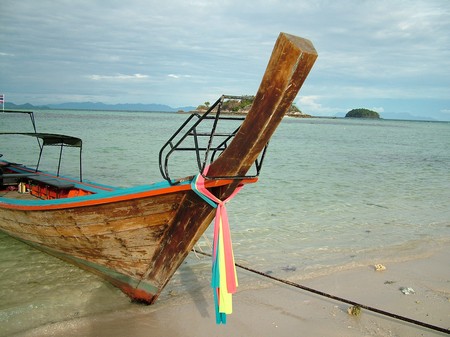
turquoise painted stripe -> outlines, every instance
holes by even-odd
[[[127,188],[123,188],[110,191],[103,191],[96,194],[89,195],[71,198],[58,199],[48,200],[21,200],[6,198],[0,198],[0,203],[12,205],[29,206],[37,206],[60,205],[69,205],[72,203],[76,203],[85,201],[105,199],[116,197],[123,196],[149,191],[172,187],[167,181],[163,181],[150,185],[144,185]],[[191,181],[187,181],[179,184],[179,186],[189,185]]]
[[[217,208],[217,204],[216,203],[201,192],[198,189],[196,183],[197,185],[197,180],[200,174],[199,174],[195,176],[191,183],[191,189],[200,197],[206,202],[214,208]]]

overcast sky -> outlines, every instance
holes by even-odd
[[[331,116],[360,106],[384,113],[407,114],[450,121],[450,1],[446,0],[375,0],[371,1],[357,0],[266,0],[262,1],[242,0],[131,0],[123,1],[85,0],[0,0],[0,91],[9,102],[20,103],[45,104],[67,102],[142,103],[160,103],[175,107],[190,105],[196,106],[206,101],[214,101],[222,94],[255,94],[259,85],[276,39],[281,31],[311,39],[318,53],[318,59],[296,100],[297,106],[306,113],[321,116]]]

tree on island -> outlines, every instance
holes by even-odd
[[[376,112],[375,111],[363,108],[357,108],[359,109],[354,109],[349,111],[346,115],[345,117],[348,118],[380,118],[380,115]]]
[[[255,96],[244,96],[240,99],[231,99],[224,101],[222,107],[222,111],[229,113],[242,114],[248,113],[252,105]],[[288,116],[301,117],[312,117],[309,115],[305,114],[297,107],[293,103],[290,107],[287,113]],[[196,110],[201,111],[208,110],[210,106],[210,102],[206,102],[203,104],[198,106]]]

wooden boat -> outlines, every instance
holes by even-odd
[[[171,137],[160,153],[160,168],[165,181],[151,185],[128,188],[118,188],[89,182],[82,180],[81,165],[79,179],[61,176],[58,171],[53,174],[0,159],[1,176],[0,209],[0,230],[32,246],[101,276],[135,300],[151,304],[156,300],[159,294],[209,225],[213,219],[215,210],[191,189],[192,176],[175,180],[170,178],[168,166],[171,156],[180,151],[194,151],[200,173],[209,164],[205,186],[220,199],[227,198],[239,184],[255,183],[268,141],[292,103],[315,61],[317,54],[310,41],[281,32],[276,43],[263,79],[250,110],[239,127],[228,134],[216,133],[216,127],[223,120],[237,118],[220,115],[223,101],[231,97],[222,96],[204,115],[191,115],[175,135]],[[60,135],[39,133],[20,133],[20,136],[37,137],[41,156],[45,146],[70,146],[80,149],[80,164],[82,142],[79,138]],[[207,120],[212,120],[212,130],[203,133],[198,130],[200,124]],[[184,144],[189,139],[193,139],[194,146],[188,148]],[[255,162],[257,174],[248,174]],[[206,139],[204,147],[199,140],[202,136]]]

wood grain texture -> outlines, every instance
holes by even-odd
[[[229,146],[217,160],[212,163],[207,176],[221,176],[244,175],[249,169],[263,149],[288,110],[310,71],[317,57],[317,53],[310,41],[287,34],[281,33],[276,43],[264,76],[252,106],[239,131]],[[170,236],[164,238],[148,271],[146,277],[162,287],[167,283],[171,276],[173,271],[177,269],[199,238],[210,224],[214,216],[215,209],[205,203],[198,204],[199,197],[192,192],[186,195],[170,227]],[[228,197],[240,182],[236,181],[228,185],[214,189],[215,194],[221,199]]]
[[[66,204],[50,203],[35,205],[0,203],[0,228],[7,233],[33,246],[102,276],[134,299],[150,303],[155,301],[164,287],[212,221],[216,210],[192,191],[188,185],[177,186],[126,194],[102,192],[105,197],[101,200],[68,198]],[[244,176],[265,146],[291,105],[318,55],[308,40],[281,33],[276,43],[264,76],[252,106],[240,129],[226,150],[211,165],[207,176]],[[242,181],[234,180],[208,181],[210,190],[221,199],[227,198]],[[246,183],[256,182],[250,178]]]

